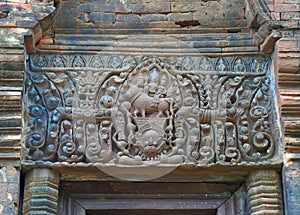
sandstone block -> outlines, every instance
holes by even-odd
[[[123,22],[127,22],[131,23],[134,22],[138,22],[142,19],[141,18],[139,15],[133,14],[118,14],[117,13],[116,18],[117,23],[118,21]]]
[[[276,12],[271,12],[271,16],[273,20],[280,20],[280,13]]]
[[[141,18],[143,20],[141,21],[148,22],[154,22],[161,21],[165,21],[167,20],[167,16],[163,14],[142,14]]]
[[[201,26],[204,27],[213,28],[213,27],[217,28],[221,28],[240,27],[245,27],[247,25],[246,20],[228,20],[230,21],[224,20],[202,20],[200,19],[199,21]]]
[[[129,12],[127,6],[128,5],[121,2],[123,1],[113,1],[115,2],[108,1],[102,2],[104,1],[98,1],[95,6],[95,12],[100,12],[117,13],[127,13]],[[92,4],[94,4],[93,2],[92,0]]]
[[[14,55],[0,54],[0,61],[2,62],[7,61],[5,62],[10,62],[23,61],[24,59],[24,55]]]
[[[279,39],[280,39],[280,34],[278,32],[274,32],[270,34],[264,41],[260,46],[260,49],[262,53],[271,53],[273,51],[275,42]]]
[[[226,10],[221,13],[221,16],[226,19],[244,19],[245,15],[244,10],[238,13],[237,13],[235,9],[229,9],[231,10]]]
[[[230,47],[222,48],[222,52],[253,52],[257,51],[257,52],[259,51],[257,47],[255,46],[251,47]]]
[[[207,13],[208,9],[200,10],[193,12],[193,19],[201,21],[202,20],[209,20],[212,22],[215,20],[221,20],[228,21],[232,20],[245,19],[245,12],[243,11],[237,13],[235,9],[224,9],[226,8],[218,10],[216,13]]]
[[[25,40],[24,39],[19,37],[20,36],[16,34],[12,34],[12,33],[10,34],[6,34],[6,36],[4,37],[0,37],[0,43],[21,43]]]
[[[81,4],[79,7],[78,11],[81,12],[93,12],[94,10],[94,4],[90,3],[85,3],[87,4]]]
[[[151,14],[156,13],[169,13],[170,11],[170,2],[162,2],[158,5],[154,3],[150,3],[136,4],[128,4],[128,10],[134,13],[138,13],[143,14],[147,13]]]
[[[75,6],[73,1],[69,1],[67,2],[61,2],[62,5],[61,6],[62,10],[58,9],[56,13],[56,19],[60,21],[59,22],[55,22],[54,25],[54,27],[59,28],[64,28],[65,26],[72,27],[76,27],[77,23],[78,24],[76,19],[70,19],[67,17],[77,17],[77,12],[74,7],[77,7]],[[69,8],[65,10],[64,9],[64,8]]]
[[[191,4],[184,2],[172,2],[171,5],[171,12],[189,12],[196,11],[196,6],[195,4]]]
[[[280,52],[285,52],[289,51],[287,52],[299,51],[300,45],[300,41],[296,39],[292,40],[293,39],[282,38],[284,39],[281,39],[277,42],[278,48]]]
[[[287,72],[292,73],[297,72],[299,71],[300,59],[300,54],[279,54],[278,63],[278,71],[281,72]],[[284,76],[283,77],[284,79]]]
[[[32,28],[39,23],[37,22],[39,21],[35,20],[29,21],[25,20],[21,21],[17,21],[16,24],[17,27],[28,28]]]
[[[285,37],[292,37],[297,36],[293,33],[295,33],[294,30],[290,29],[287,29],[281,32],[282,34],[283,39]]]
[[[229,1],[221,1],[222,3],[226,5],[226,4],[234,6],[237,6],[241,7],[240,6],[244,7],[245,6],[245,2],[238,0],[231,0]],[[268,4],[273,4],[273,1],[275,0],[266,0],[265,2]],[[211,2],[213,2],[212,0]]]
[[[200,21],[205,20],[211,20],[211,22],[214,18],[215,16],[214,14],[210,14],[200,11],[196,11],[198,12],[193,12],[193,20],[202,20]]]
[[[171,13],[167,15],[168,21],[176,21],[174,22],[180,21],[184,21],[193,20],[193,13],[189,12],[187,13]]]
[[[106,13],[96,12],[92,12],[94,13],[90,13],[89,18],[90,20],[95,21],[109,22],[113,22],[115,19],[115,14],[111,13]]]
[[[141,21],[133,22],[121,22],[119,21],[113,24],[114,27],[119,28],[126,29],[124,28],[130,29],[134,29],[145,30],[145,32],[149,31],[147,29],[149,26],[149,24],[145,22]]]
[[[281,20],[297,20],[295,19],[299,20],[300,18],[300,11],[296,12],[289,12],[281,13],[280,18],[281,16]]]
[[[296,3],[300,4],[299,0],[281,0],[285,3],[287,3],[298,4]]]
[[[300,4],[275,4],[274,7],[274,12],[283,12],[298,11],[300,10]]]
[[[93,21],[94,26],[93,24],[93,26],[97,28],[112,28],[113,23],[109,21]],[[90,23],[89,23],[90,25],[92,24]]]
[[[295,20],[290,20],[288,21],[282,21],[282,25],[283,27],[291,29],[295,29],[299,28],[299,21]]]
[[[20,70],[24,70],[25,68],[25,66],[23,62],[21,63],[16,63],[16,62],[12,64],[11,62],[0,62],[0,70],[13,70],[17,71]]]
[[[267,3],[267,6],[272,13],[274,10],[274,4],[271,0],[271,3]]]
[[[162,21],[159,21],[155,22],[150,22],[149,25],[150,28],[177,28],[178,26],[173,22]]]

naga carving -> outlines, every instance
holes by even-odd
[[[110,163],[132,165],[141,165],[148,162],[167,164],[194,163],[199,165],[232,163],[272,161],[278,155],[279,147],[276,130],[274,105],[270,85],[269,62],[267,58],[259,57],[226,57],[222,58],[194,57],[147,57],[84,55],[31,55],[30,60],[30,69],[26,77],[26,93],[24,99],[26,109],[25,120],[27,125],[25,143],[26,159],[31,160]]]

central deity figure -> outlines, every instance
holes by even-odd
[[[115,84],[116,93],[113,95],[108,92],[104,92],[103,101],[106,96],[112,95],[111,109],[112,114],[111,139],[108,143],[111,144],[111,150],[115,152],[115,157],[114,162],[121,164],[130,164],[134,165],[141,164],[145,162],[170,163],[182,163],[193,148],[190,144],[190,124],[196,120],[197,116],[193,116],[189,113],[190,121],[186,122],[185,119],[186,111],[190,109],[184,106],[199,106],[199,102],[191,92],[196,92],[192,83],[188,80],[184,78],[180,80],[172,74],[155,59],[149,59],[129,73],[124,79],[113,77],[106,82],[111,86]],[[184,101],[188,98],[192,99],[193,103],[188,103]],[[194,129],[199,129],[198,127],[194,125]],[[194,120],[190,117],[196,118]]]

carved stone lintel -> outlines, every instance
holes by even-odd
[[[260,171],[255,171],[250,174],[247,181],[247,198],[249,214],[252,215],[262,215],[260,214],[269,215],[282,215],[283,213],[282,203],[281,190],[281,185],[279,173],[274,170],[258,170]]]
[[[51,214],[55,215],[57,211],[58,190],[59,184],[59,174],[51,169],[43,168],[37,168],[39,169],[34,169],[27,173],[26,172],[25,181],[24,195],[23,206],[23,215],[34,214],[47,214],[51,215]]]
[[[193,162],[198,165],[235,163],[254,161],[275,161],[278,157],[279,146],[275,142],[280,142],[277,137],[271,82],[269,78],[269,59],[262,56],[240,57],[242,56],[210,58],[205,56],[166,57],[109,55],[30,55],[31,70],[26,73],[26,88],[24,97],[26,122],[25,135],[26,159],[30,160],[78,162],[127,165],[176,164]]]

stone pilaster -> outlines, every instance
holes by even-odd
[[[30,171],[26,173],[25,180],[24,196],[23,205],[23,215],[40,214],[54,215],[57,213],[58,201],[59,174],[51,169],[43,168],[38,168]]]
[[[282,201],[281,192],[281,185],[279,173],[274,170],[259,170],[251,173],[250,174],[247,180],[247,199],[249,215],[282,215],[283,213]]]

